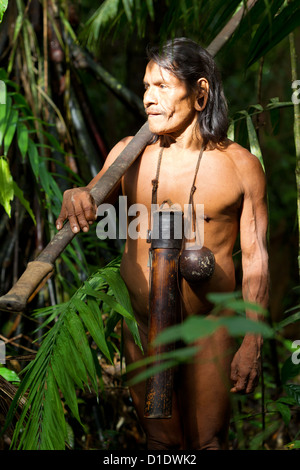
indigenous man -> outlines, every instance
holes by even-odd
[[[123,194],[127,196],[129,205],[137,203],[145,205],[150,212],[153,179],[157,174],[158,164],[160,169],[157,196],[158,205],[169,199],[182,207],[189,202],[191,187],[195,176],[194,204],[204,204],[204,242],[214,255],[215,267],[212,277],[205,282],[191,284],[183,279],[181,286],[183,318],[193,315],[209,315],[212,307],[206,298],[208,292],[232,292],[235,288],[235,272],[232,255],[238,232],[240,236],[243,276],[242,288],[244,299],[267,306],[268,298],[268,258],[266,245],[267,218],[265,177],[259,159],[239,145],[227,139],[227,108],[219,75],[212,57],[196,43],[183,37],[167,42],[163,47],[150,50],[144,80],[145,89],[144,104],[151,132],[158,137],[143,152],[122,178],[121,185]],[[199,359],[182,367],[177,388],[174,392],[172,417],[168,419],[145,419],[143,415],[145,391],[145,383],[140,383],[132,387],[131,393],[134,404],[147,436],[148,448],[161,450],[180,449],[226,449],[230,407],[230,392],[251,393],[259,379],[262,339],[259,335],[246,334],[237,352],[232,354],[232,340],[223,328],[200,342]],[[145,351],[147,346],[149,283],[148,259],[149,248],[145,237],[127,240],[121,264],[121,274],[128,288]],[[57,229],[61,229],[65,219],[69,219],[73,232],[87,231],[96,218],[96,207],[89,191],[132,138],[128,137],[120,141],[111,151],[100,173],[85,188],[76,188],[65,192],[61,212],[57,221]],[[143,357],[125,326],[124,339],[127,365]],[[248,318],[257,319],[255,312],[247,312]]]

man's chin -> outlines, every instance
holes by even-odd
[[[151,118],[150,120],[148,119],[149,126],[149,130],[154,134],[159,135],[163,135],[167,133],[167,130],[156,124],[151,121]]]

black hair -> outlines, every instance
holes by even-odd
[[[207,51],[195,42],[186,38],[176,38],[166,42],[165,45],[148,48],[147,55],[149,62],[153,60],[156,64],[172,73],[179,79],[184,81],[189,92],[195,91],[199,78],[206,78],[209,84],[209,92],[206,106],[199,114],[198,123],[202,139],[205,146],[209,143],[220,144],[226,140],[228,128],[228,124],[227,103],[224,94],[220,74],[212,57]]]

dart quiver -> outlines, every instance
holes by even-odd
[[[158,356],[174,349],[175,344],[157,345],[152,345],[159,333],[166,328],[180,322],[180,297],[178,285],[178,262],[182,241],[183,212],[172,207],[162,208],[153,212],[153,227],[148,239],[151,244],[150,253],[150,283],[149,306],[148,351],[148,356]],[[170,418],[172,414],[173,369],[164,369],[147,379],[144,414],[145,418]],[[163,361],[158,358],[152,365],[160,366]]]

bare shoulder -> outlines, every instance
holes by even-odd
[[[105,163],[105,167],[107,167],[111,165],[116,159],[119,155],[132,139],[134,137],[132,136],[127,136],[122,139],[112,148],[107,157]]]
[[[236,174],[245,190],[251,190],[251,188],[260,186],[262,189],[265,185],[265,174],[261,163],[258,157],[254,155],[245,148],[235,142],[230,141],[229,145],[227,147],[224,151],[234,166],[236,171]]]

